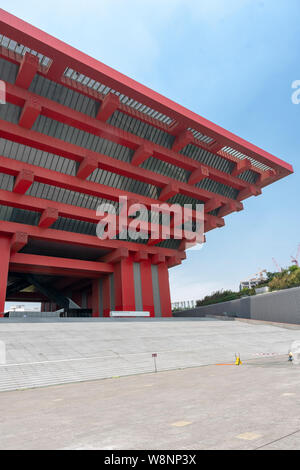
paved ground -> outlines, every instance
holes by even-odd
[[[287,354],[290,344],[295,340],[300,340],[300,329],[288,329],[262,324],[252,324],[239,322],[202,319],[158,319],[120,320],[112,319],[88,321],[66,321],[46,320],[38,322],[0,320],[0,339],[6,343],[7,357],[7,364],[0,366],[0,391],[12,390],[66,383],[152,372],[154,368],[152,353],[158,353],[157,366],[160,371],[227,362],[231,362],[234,358],[235,353],[240,353],[243,360],[256,358],[261,354],[268,354],[272,355]]]
[[[21,391],[3,392],[0,396],[0,449],[214,449],[300,449],[300,367],[287,362],[285,357],[254,359],[241,366],[209,366],[124,377]]]

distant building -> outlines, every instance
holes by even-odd
[[[250,289],[257,286],[261,281],[261,279],[250,279],[252,280],[241,281],[240,284],[240,288],[239,286],[240,291],[246,288],[249,289]]]

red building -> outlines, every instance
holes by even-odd
[[[0,288],[0,312],[4,311],[4,299],[18,301],[42,301],[44,309],[71,308],[75,304],[97,316],[107,316],[110,310],[146,310],[157,316],[171,316],[168,269],[181,263],[185,256],[185,240],[125,240],[117,239],[100,240],[96,235],[96,208],[99,203],[111,202],[118,211],[118,196],[127,196],[130,203],[138,201],[148,207],[157,202],[184,204],[205,204],[205,232],[224,225],[224,217],[232,212],[243,210],[243,199],[261,194],[262,188],[294,172],[290,165],[66,44],[0,9],[0,80],[5,89],[6,104],[0,104],[0,227],[1,265]]]

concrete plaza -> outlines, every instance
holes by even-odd
[[[0,403],[0,449],[132,449],[300,449],[300,399],[300,369],[287,362],[286,356],[280,357],[254,359],[241,366],[206,366],[180,370],[146,374],[21,391],[2,392]]]
[[[290,344],[295,340],[300,340],[300,327],[295,325],[294,329],[280,328],[266,324],[253,324],[241,322],[203,319],[142,319],[120,320],[114,319],[74,321],[53,320],[35,321],[28,320],[0,321],[0,340],[6,344],[7,363],[0,366],[0,391],[31,388],[36,387],[152,372],[154,368],[153,353],[157,353],[157,367],[159,371],[199,366],[233,361],[236,353],[240,353],[243,360],[268,355],[272,356],[287,354]]]
[[[298,449],[300,445],[300,367],[287,361],[287,353],[291,342],[300,339],[300,326],[282,327],[236,321],[224,321],[204,319],[169,319],[171,320],[43,321],[0,321],[0,339],[6,343],[7,364],[0,366],[0,449],[249,449]],[[244,365],[233,366],[235,353],[240,353]],[[158,373],[154,373],[154,365],[152,355],[156,352]]]

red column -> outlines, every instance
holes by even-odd
[[[99,279],[94,279],[92,282],[92,316],[95,317],[99,317],[100,315],[100,292]]]
[[[111,309],[110,306],[110,275],[106,275],[104,276],[103,277],[103,316],[105,317],[109,317],[109,313]]]
[[[135,311],[135,295],[134,284],[133,263],[132,259],[128,258],[124,258],[115,264],[114,277],[115,308],[115,310],[120,311]]]
[[[11,238],[8,236],[0,235],[0,252],[1,256],[0,267],[0,317],[2,317],[5,309],[5,304],[7,285],[9,267],[10,255]]]
[[[140,261],[141,283],[142,291],[143,311],[149,311],[151,318],[155,316],[154,308],[153,289],[152,279],[151,264],[151,260]]]
[[[172,316],[171,303],[170,293],[169,280],[169,275],[167,266],[165,263],[161,263],[159,264],[158,265],[158,275],[159,281],[160,295],[161,307],[162,317],[168,317]]]

